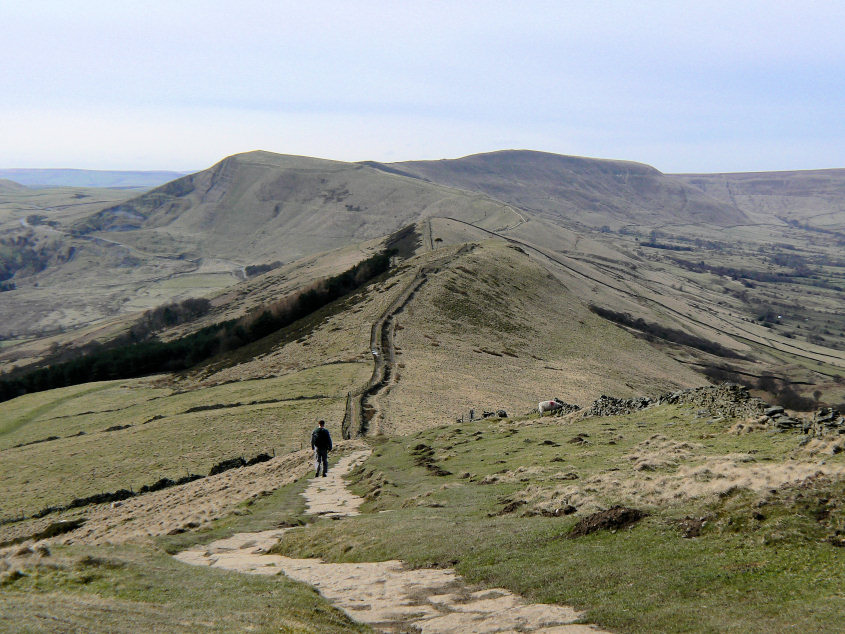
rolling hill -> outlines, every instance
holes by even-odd
[[[845,340],[838,305],[845,297],[842,262],[829,240],[832,231],[777,217],[771,204],[749,202],[742,208],[704,177],[669,176],[640,163],[563,156],[530,151],[503,151],[451,160],[389,164],[341,162],[256,151],[232,156],[206,170],[183,177],[138,196],[78,211],[74,205],[49,207],[40,225],[26,227],[27,217],[10,213],[7,227],[58,254],[41,270],[19,278],[4,304],[8,333],[20,337],[116,318],[112,332],[137,311],[193,296],[208,295],[219,308],[238,297],[236,305],[255,306],[253,281],[242,283],[249,272],[278,268],[263,281],[280,278],[278,267],[321,255],[320,271],[338,272],[330,263],[342,251],[344,264],[355,260],[356,246],[416,224],[417,242],[405,247],[410,254],[494,238],[518,246],[549,270],[568,292],[700,372],[754,382],[771,373],[788,387],[800,384],[805,395],[819,389],[836,401],[845,396],[836,378],[845,366]],[[827,184],[818,196],[829,209],[834,205],[837,174],[798,174],[779,178],[797,184],[780,186],[809,204],[808,192],[821,177]],[[285,269],[285,289],[314,278],[304,265]],[[8,363],[24,359],[13,346],[2,352]],[[774,195],[754,178],[758,198]],[[49,344],[72,345],[74,334],[52,340]],[[61,310],[55,309],[56,290],[63,298]],[[30,360],[40,354],[26,343]]]
[[[836,412],[796,413],[843,400],[842,260],[832,229],[791,223],[761,201],[742,209],[697,185],[638,164],[516,152],[421,164],[353,164],[253,151],[136,196],[111,190],[28,190],[4,193],[0,226],[4,262],[25,264],[10,277],[17,287],[0,293],[0,317],[18,332],[0,346],[3,368],[79,354],[82,346],[101,340],[117,355],[130,350],[129,327],[142,319],[154,349],[191,334],[218,337],[192,367],[153,375],[125,374],[28,393],[0,404],[0,629],[41,628],[46,620],[72,629],[194,631],[199,629],[364,630],[323,596],[260,565],[254,578],[204,566],[189,569],[170,555],[191,549],[238,559],[242,545],[279,541],[269,553],[354,568],[355,584],[385,594],[384,577],[360,574],[372,562],[425,572],[455,570],[465,579],[440,593],[420,586],[391,618],[369,615],[374,623],[393,623],[446,595],[462,611],[470,599],[496,604],[502,587],[536,602],[576,606],[585,621],[620,631],[834,629],[841,619],[845,421]],[[355,451],[366,461],[348,473],[361,515],[306,513],[303,495],[313,468],[307,438],[317,419],[326,420],[337,444],[330,472]],[[323,304],[316,289],[341,288],[334,277],[376,252],[382,265]],[[204,310],[179,320],[180,307],[146,308],[202,294]],[[539,415],[536,402],[555,397],[574,405],[552,417]],[[285,326],[266,315],[294,305],[306,308]],[[787,412],[753,396],[793,398]],[[752,387],[707,385],[726,377]]]
[[[841,169],[747,173],[705,174],[680,174],[670,176],[679,181],[698,188],[710,196],[743,211],[750,216],[774,218],[819,230],[841,234],[845,233],[845,170]]]
[[[746,219],[743,212],[678,180],[670,178],[648,165],[627,161],[595,159],[528,151],[509,150],[438,161],[415,161],[390,164],[385,168],[434,182],[481,192],[569,227],[607,227],[617,229],[631,224],[646,225],[705,223],[721,226],[743,223]]]
[[[19,195],[8,199],[8,211],[3,228],[17,249],[38,249],[49,244],[49,251],[64,254],[64,259],[44,258],[47,265],[15,278],[16,289],[0,301],[1,335],[16,338],[55,333],[61,329],[76,328],[110,317],[224,289],[244,279],[248,266],[285,263],[383,236],[430,215],[447,213],[492,229],[516,222],[516,212],[486,197],[381,172],[355,164],[254,152],[231,157],[207,170],[181,178],[134,198],[124,190],[102,190],[98,205],[89,203],[90,190],[29,190],[33,194],[25,200]],[[36,225],[27,220],[34,213],[40,219]]]
[[[251,152],[230,157],[207,170],[178,179],[130,201],[104,210],[74,227],[82,234],[120,232],[120,240],[154,248],[164,236],[182,252],[204,257],[229,258],[245,264],[273,260],[289,261],[347,244],[382,236],[429,216],[447,213],[493,228],[515,221],[509,208],[486,197],[383,172],[362,165],[264,152]]]

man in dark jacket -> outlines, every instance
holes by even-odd
[[[322,474],[325,478],[328,469],[327,454],[332,448],[332,440],[329,432],[325,427],[325,420],[319,420],[317,429],[316,427],[312,433],[311,440],[311,448],[315,451],[316,469],[316,476],[320,475],[321,464],[322,466]]]

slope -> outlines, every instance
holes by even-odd
[[[253,151],[226,159],[208,170],[180,178],[129,201],[125,190],[98,190],[105,195],[91,198],[91,190],[25,190],[23,194],[5,196],[16,209],[32,209],[31,214],[9,213],[8,231],[26,232],[30,241],[48,242],[63,254],[62,258],[43,259],[44,266],[16,277],[15,315],[5,314],[3,335],[17,337],[48,334],[192,296],[205,295],[230,286],[245,278],[246,266],[285,263],[382,236],[422,217],[446,212],[494,228],[516,222],[514,211],[480,194],[471,194],[347,163]],[[66,191],[67,199],[45,196],[49,191]],[[30,215],[40,223],[38,227],[29,225]]]
[[[828,403],[840,402],[845,394],[837,381],[845,365],[843,317],[839,310],[845,291],[840,234],[836,232],[836,174],[804,175],[804,184],[783,189],[796,192],[793,198],[779,198],[779,206],[817,204],[812,194],[819,181],[819,199],[826,201],[815,222],[827,222],[830,228],[811,226],[786,214],[776,217],[761,193],[755,207],[706,192],[679,177],[664,175],[646,165],[518,151],[504,151],[450,160],[389,164],[382,168],[485,193],[512,204],[523,220],[498,234],[541,255],[552,272],[583,301],[696,337],[712,340],[747,358],[749,362],[729,362],[689,349],[680,358],[720,377],[755,383],[768,373],[783,378],[782,391],[803,390],[806,406],[813,405],[809,396],[819,390]],[[431,225],[445,230],[444,241],[462,222],[438,220]]]
[[[707,223],[723,226],[744,221],[744,214],[733,206],[709,197],[697,189],[666,176],[648,165],[627,161],[597,159],[559,155],[533,151],[509,150],[468,156],[460,159],[433,161],[415,161],[390,164],[387,168],[435,182],[484,193],[569,226],[608,227],[615,229],[628,225],[658,225],[666,222],[683,223]]]
[[[397,369],[386,391],[376,399],[381,415],[371,427],[383,433],[404,433],[467,415],[472,408],[479,417],[483,412],[503,409],[516,416],[536,408],[537,402],[557,396],[568,402],[583,405],[605,393],[630,396],[706,384],[701,376],[593,313],[529,254],[497,241],[487,242],[446,262],[428,278],[394,320]]]
[[[76,227],[83,232],[121,231],[119,240],[159,251],[167,243],[172,253],[183,253],[203,257],[230,258],[246,264],[278,259],[286,262],[348,244],[384,235],[420,219],[447,211],[468,220],[498,227],[513,219],[507,207],[478,194],[471,194],[401,176],[391,175],[362,165],[254,151],[230,157],[207,170],[179,179],[128,202],[102,211]]]
[[[746,173],[702,174],[685,174],[669,175],[675,180],[698,188],[711,197],[735,206],[749,215],[806,225],[817,230],[845,233],[845,169]]]

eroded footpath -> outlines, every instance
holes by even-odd
[[[297,559],[267,553],[288,528],[251,533],[242,533],[179,553],[175,556],[185,563],[217,567],[242,573],[270,575],[283,574],[292,579],[312,585],[326,598],[356,620],[385,632],[416,631],[427,633],[491,632],[601,632],[593,626],[573,623],[581,616],[572,607],[544,604],[531,604],[506,589],[480,589],[469,587],[453,569],[408,569],[404,563],[396,560],[370,563],[325,563],[318,559]],[[341,459],[325,478],[313,478],[304,494],[309,514],[337,518],[358,514],[363,499],[352,494],[346,487],[342,477],[369,455],[369,451],[357,451]]]

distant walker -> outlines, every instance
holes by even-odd
[[[318,427],[313,430],[311,437],[311,446],[315,453],[316,472],[314,476],[320,476],[321,468],[323,477],[327,475],[328,464],[327,457],[328,452],[332,449],[332,441],[330,433],[325,427],[325,421],[321,419],[318,423]]]

